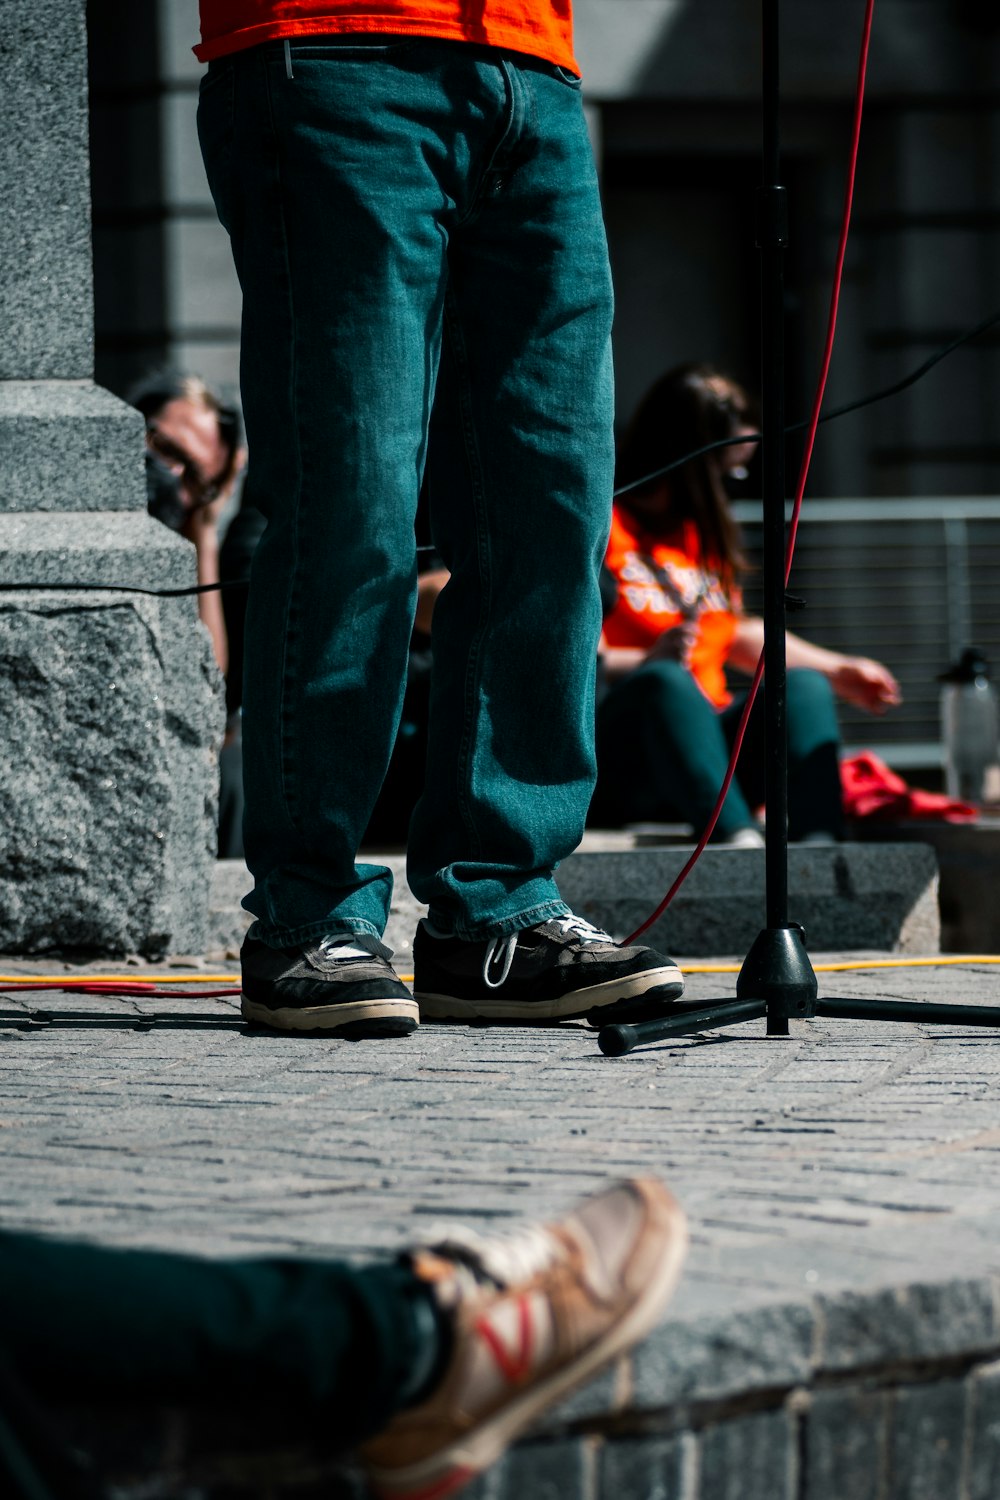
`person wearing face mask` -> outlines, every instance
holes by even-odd
[[[146,465],[148,513],[192,542],[197,552],[197,584],[219,583],[219,517],[232,495],[246,459],[240,443],[239,419],[235,408],[226,405],[202,380],[191,375],[147,380],[130,395],[131,404],[143,413],[146,424]],[[228,670],[228,648],[221,595],[218,591],[198,595],[199,616],[210,635],[216,660],[223,673]]]
[[[245,464],[238,413],[196,376],[169,376],[149,378],[131,392],[129,400],[145,416],[147,509],[150,515],[189,540],[196,549],[198,585],[220,583],[219,518],[232,498]],[[227,679],[227,728],[220,754],[218,857],[242,858],[242,754],[239,711],[229,711],[230,648],[222,591],[214,590],[198,595],[199,618],[209,634],[216,662]]]

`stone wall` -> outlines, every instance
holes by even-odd
[[[995,1500],[1000,1491],[1000,1347],[992,1282],[970,1280],[760,1307],[727,1319],[665,1324],[633,1354],[543,1419],[538,1430],[462,1493],[470,1500]],[[62,1415],[68,1432],[111,1470],[119,1500],[164,1500],[181,1492],[215,1500],[367,1500],[361,1479],[318,1438],[313,1445],[296,1424],[273,1410],[267,1427],[226,1405],[222,1392],[211,1412],[105,1413],[75,1409]]]

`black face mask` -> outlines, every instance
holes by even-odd
[[[180,494],[181,476],[176,474],[155,454],[147,449],[145,462],[148,513],[174,531],[181,531],[187,517],[187,511]]]

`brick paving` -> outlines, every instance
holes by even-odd
[[[669,1180],[692,1218],[692,1251],[674,1315],[695,1318],[787,1299],[1000,1273],[1000,1035],[973,1029],[826,1020],[793,1023],[790,1039],[766,1039],[761,1021],[653,1046],[616,1060],[600,1055],[594,1032],[581,1023],[543,1030],[426,1026],[408,1039],[352,1043],[255,1033],[242,1026],[236,999],[116,999],[38,991],[0,997],[0,1214],[5,1225],[210,1253],[291,1251],[356,1256],[397,1248],[442,1216],[489,1222],[561,1209],[578,1194],[620,1173],[655,1172]],[[821,993],[1000,1004],[1000,968],[974,963],[961,967],[886,969],[819,975]],[[691,975],[689,996],[732,995],[734,975]],[[67,967],[0,960],[2,972],[78,972]],[[171,974],[235,971],[199,961],[174,961]]]

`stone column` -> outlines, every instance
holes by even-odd
[[[85,592],[76,583],[169,588],[195,584],[194,549],[145,512],[142,420],[136,412],[93,383],[92,288],[84,0],[6,0],[0,41],[0,361],[0,584],[25,586],[0,598],[0,951],[199,952],[204,945],[215,834],[217,753],[223,718],[221,680],[193,598],[164,600],[119,592]]]

